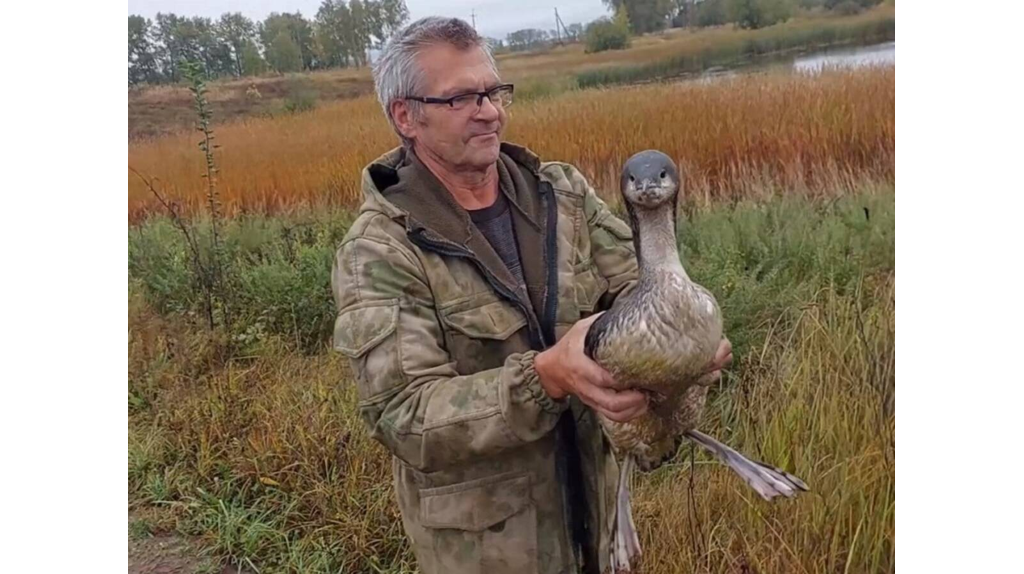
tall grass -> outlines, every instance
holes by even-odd
[[[629,155],[646,148],[662,149],[687,169],[688,193],[707,199],[748,195],[762,189],[781,186],[811,193],[835,192],[865,178],[891,182],[894,176],[895,124],[895,69],[834,70],[815,77],[785,74],[745,76],[708,84],[686,83],[574,92],[516,105],[512,109],[507,139],[529,146],[544,158],[568,161],[580,167],[606,196],[614,199],[618,171]],[[249,120],[218,129],[221,196],[227,213],[282,212],[302,205],[355,206],[360,201],[359,174],[365,165],[397,143],[374,99],[364,98],[323,106],[312,112],[282,118]],[[158,179],[163,192],[179,200],[187,210],[200,211],[203,165],[192,135],[177,135],[130,147],[129,166]],[[129,179],[128,220],[139,221],[157,209],[142,183]]]
[[[761,503],[731,474],[701,457],[691,476],[684,449],[673,464],[638,479],[635,510],[646,551],[641,573],[710,572],[886,572],[894,570],[894,337],[895,207],[892,187],[871,187],[831,200],[784,195],[710,206],[693,205],[680,234],[683,258],[692,276],[719,296],[738,362],[714,393],[703,428],[746,452],[795,470],[814,490],[796,501]],[[350,213],[323,214],[241,218],[223,231],[239,271],[254,280],[243,281],[240,295],[249,299],[235,322],[258,324],[265,309],[316,309],[313,316],[278,314],[240,353],[228,354],[225,342],[194,327],[187,291],[176,289],[183,268],[182,251],[162,219],[152,218],[129,232],[129,496],[132,506],[163,509],[151,527],[174,529],[200,538],[215,556],[263,572],[409,572],[414,566],[391,495],[389,460],[383,449],[368,439],[354,407],[355,393],[343,356],[325,349],[329,331],[305,334],[308,323],[324,325],[333,317],[327,274],[300,269],[326,268],[337,239],[351,220]],[[289,300],[297,291],[305,299],[300,306]],[[310,264],[289,265],[292,255]]]

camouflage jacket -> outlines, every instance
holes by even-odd
[[[574,398],[557,402],[544,392],[532,365],[535,355],[561,337],[577,320],[610,306],[615,298],[636,284],[637,266],[630,227],[614,216],[575,167],[561,162],[542,162],[526,149],[506,143],[501,146],[502,176],[512,215],[526,283],[525,294],[492,247],[445,188],[410,152],[398,147],[367,166],[361,177],[365,203],[337,252],[331,283],[338,310],[333,347],[350,358],[358,389],[358,408],[372,436],[392,453],[396,493],[404,524],[422,573],[519,574],[607,570],[618,468],[593,414]],[[564,464],[559,465],[560,445],[576,445],[575,464],[583,483],[575,492],[585,509],[571,533]],[[576,422],[568,440],[561,422]],[[573,540],[586,540],[576,552]]]

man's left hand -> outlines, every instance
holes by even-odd
[[[714,359],[704,369],[705,376],[701,377],[709,382],[715,382],[721,377],[721,370],[727,367],[731,364],[733,359],[732,346],[730,342],[727,338],[723,337],[717,351]]]

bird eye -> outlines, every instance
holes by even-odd
[[[634,175],[631,174],[629,177],[629,180],[631,183],[636,181]]]
[[[665,179],[667,174],[665,170],[662,170],[660,174],[660,178],[663,179]]]

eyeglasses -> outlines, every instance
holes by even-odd
[[[455,110],[462,110],[467,108],[475,101],[478,108],[482,106],[483,98],[487,98],[496,106],[507,108],[512,104],[514,84],[502,84],[481,92],[469,92],[460,94],[447,98],[410,96],[405,99],[432,104],[445,104]]]

